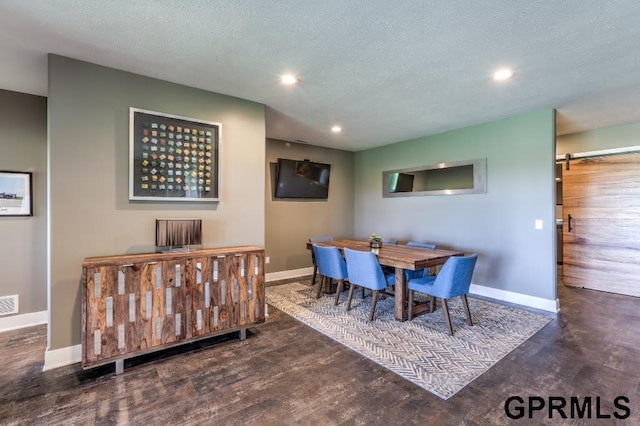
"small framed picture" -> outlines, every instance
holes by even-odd
[[[32,172],[0,171],[0,216],[33,216],[32,178]]]

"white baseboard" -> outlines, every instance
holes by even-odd
[[[8,331],[47,323],[48,319],[47,311],[41,311],[30,313],[17,315],[13,315],[8,317],[0,318],[0,332]]]
[[[313,267],[306,267],[308,268],[303,268],[292,270],[281,271],[269,273],[265,274],[265,279],[267,282],[279,280],[284,279],[294,278],[313,274]]]
[[[61,367],[76,363],[81,362],[82,358],[82,344],[68,347],[52,350],[48,347],[45,352],[45,360],[43,368],[43,371],[45,371]]]
[[[560,310],[559,299],[551,300],[542,298],[508,291],[479,285],[475,284],[471,284],[470,289],[470,294],[473,294],[511,303],[551,312],[557,312]]]

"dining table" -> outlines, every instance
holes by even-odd
[[[345,248],[363,251],[374,251],[381,265],[395,268],[394,294],[395,302],[395,321],[405,321],[408,317],[408,309],[412,309],[415,316],[428,311],[430,303],[423,303],[409,307],[407,300],[407,282],[404,270],[414,271],[443,265],[451,256],[464,256],[464,252],[455,250],[433,249],[397,244],[384,244],[378,249],[371,249],[369,241],[345,239],[338,239],[329,241],[312,243],[307,242],[307,248],[312,249],[313,244],[336,247],[341,250]]]

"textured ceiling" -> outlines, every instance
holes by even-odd
[[[47,96],[47,52],[263,103],[267,106],[267,137],[356,151],[545,108],[558,109],[558,134],[640,121],[640,5],[639,1],[571,0],[401,0],[314,0],[193,0],[185,1],[135,0],[86,1],[80,0],[0,0],[0,88]],[[516,74],[511,81],[496,83],[489,78],[498,67],[512,67]],[[282,87],[277,77],[284,72],[295,72],[301,80],[296,87]],[[336,136],[328,130],[334,124],[341,124],[345,131]]]

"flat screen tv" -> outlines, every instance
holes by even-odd
[[[275,198],[312,199],[328,199],[330,171],[330,164],[317,163],[306,160],[301,161],[279,158],[277,164]]]

